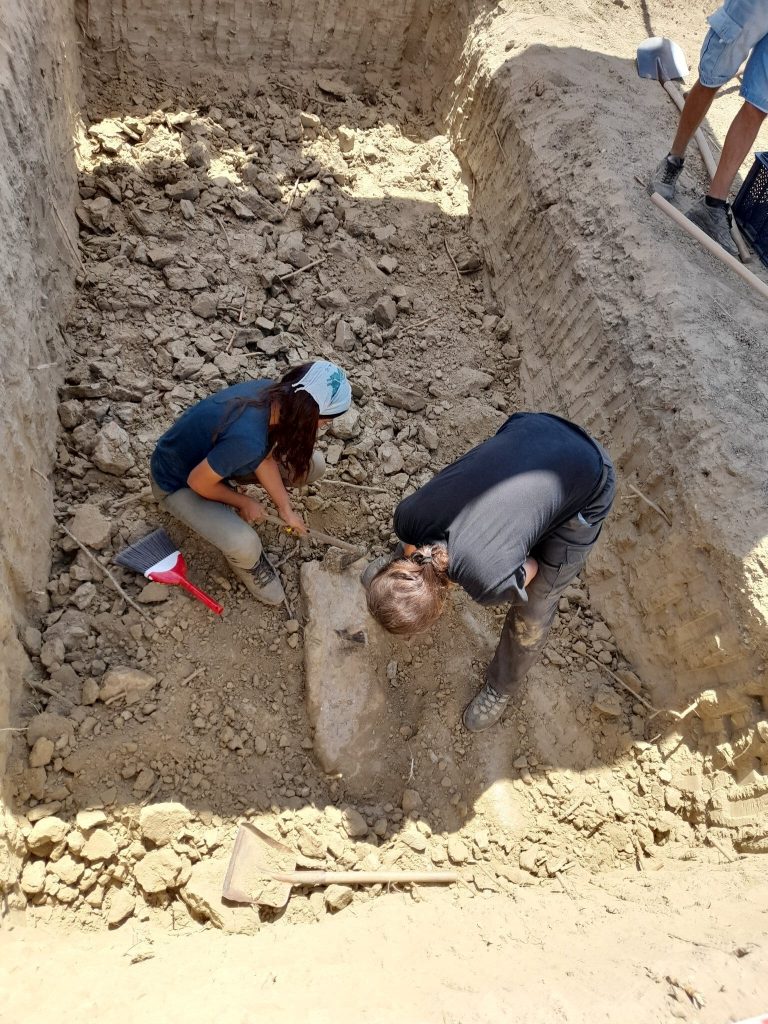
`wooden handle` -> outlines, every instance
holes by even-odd
[[[452,883],[458,881],[458,873],[454,872],[383,871],[372,871],[368,872],[356,871],[299,870],[290,872],[267,873],[274,880],[294,885],[320,886],[334,884],[361,885],[395,883],[412,883],[417,884]]]
[[[694,224],[671,204],[657,193],[653,193],[650,198],[652,202],[691,236],[698,241],[711,253],[736,272],[755,291],[764,298],[768,300],[768,286],[709,236]]]
[[[717,165],[711,149],[702,129],[698,128],[695,133],[695,138],[709,177],[711,181],[715,176]],[[739,252],[739,257],[743,263],[751,263],[752,256],[734,219],[731,226],[731,234]],[[682,93],[678,86],[669,80],[662,83],[665,90],[672,99],[681,112],[685,103]]]
[[[312,529],[308,529],[308,535],[317,542],[359,555],[363,553],[360,547],[332,536]],[[283,527],[287,526],[282,519],[267,513],[266,518],[266,522]]]

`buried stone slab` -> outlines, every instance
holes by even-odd
[[[342,775],[348,792],[365,792],[381,780],[384,769],[386,739],[395,726],[394,716],[387,703],[385,689],[387,653],[384,633],[368,614],[358,570],[350,569],[340,573],[332,573],[319,562],[304,562],[301,571],[301,585],[308,619],[305,631],[305,666],[308,713],[314,732],[314,747],[322,768],[329,773]]]

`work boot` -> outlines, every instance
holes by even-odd
[[[231,565],[233,572],[254,598],[268,605],[279,605],[285,601],[285,594],[277,572],[263,552],[258,562],[250,570],[244,570]]]
[[[502,716],[509,700],[509,696],[501,694],[490,684],[486,683],[466,708],[463,714],[463,722],[468,731],[477,732],[485,730],[496,723]]]
[[[724,205],[711,206],[707,204],[706,199],[703,197],[688,210],[687,218],[734,257],[739,255],[730,233],[730,227],[732,220],[732,215],[728,206]]]
[[[659,164],[654,171],[648,184],[648,193],[652,195],[655,192],[671,202],[675,195],[677,181],[684,165],[684,159],[676,156],[667,155]]]

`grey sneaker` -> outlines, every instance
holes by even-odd
[[[734,257],[739,255],[730,233],[730,227],[732,216],[729,207],[723,206],[712,207],[707,205],[703,196],[687,211],[687,218]]]
[[[675,195],[677,181],[684,165],[683,159],[667,155],[658,165],[652,175],[648,185],[648,194],[656,192],[671,203]]]
[[[268,605],[278,605],[284,602],[285,594],[277,572],[263,553],[258,562],[248,571],[231,566],[233,572],[253,597]]]
[[[476,732],[483,731],[496,723],[502,716],[509,701],[509,696],[500,694],[492,685],[486,683],[466,708],[463,714],[463,724],[469,731]]]

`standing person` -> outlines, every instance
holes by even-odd
[[[768,110],[768,0],[727,0],[707,19],[710,26],[702,47],[699,66],[699,78],[688,94],[670,151],[655,169],[649,184],[649,191],[655,191],[668,200],[673,200],[678,178],[682,170],[687,147],[708,111],[719,89],[734,77],[745,59],[749,57],[744,73],[740,93],[744,102],[728,130],[716,172],[707,194],[691,207],[687,217],[735,257],[737,251],[730,234],[731,213],[727,198],[737,172],[753,145]]]
[[[261,484],[287,526],[300,535],[307,533],[304,521],[293,508],[286,486],[299,486],[317,480],[326,469],[322,455],[314,452],[319,425],[346,412],[351,403],[351,388],[343,370],[328,361],[316,361],[291,369],[277,382],[265,380],[243,382],[224,389],[188,409],[159,440],[151,459],[151,484],[154,495],[165,510],[222,551],[233,571],[254,597],[273,606],[285,600],[278,574],[263,552],[259,536],[250,524],[262,521],[267,513],[259,501],[233,487],[231,482]]]
[[[543,650],[562,593],[579,573],[598,538],[615,496],[615,474],[606,451],[580,427],[556,416],[542,413],[519,413],[510,417],[496,435],[468,452],[399,504],[394,515],[394,529],[402,545],[393,560],[378,559],[362,574],[370,612],[386,629],[395,634],[413,634],[429,628],[441,614],[451,585],[459,585],[479,604],[511,603],[496,653],[487,671],[485,684],[464,711],[463,721],[469,731],[481,731],[496,723]]]

